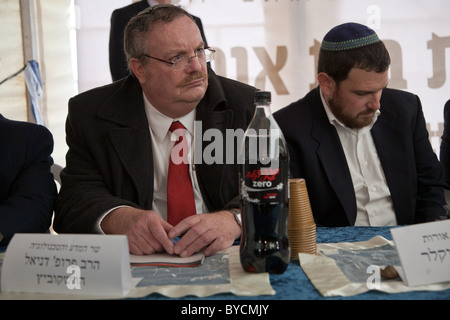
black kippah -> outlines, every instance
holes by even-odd
[[[328,32],[325,36],[322,43],[322,50],[329,51],[342,51],[355,49],[373,44],[381,41],[375,31],[361,24],[353,23],[347,23],[335,27]]]

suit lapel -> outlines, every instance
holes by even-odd
[[[405,212],[410,212],[415,209],[412,207],[398,206],[409,202],[405,201],[396,202],[395,199],[412,199],[413,195],[409,185],[402,177],[406,177],[410,176],[408,163],[410,162],[404,158],[408,153],[405,146],[406,144],[399,126],[396,127],[397,115],[391,113],[388,108],[381,108],[381,114],[371,131],[373,137],[375,146],[380,160],[393,201],[395,210],[397,217]],[[381,105],[386,106],[386,101]]]
[[[207,130],[212,129],[219,130],[223,140],[221,147],[225,148],[226,142],[226,129],[232,128],[234,112],[227,107],[226,99],[216,77],[210,77],[208,90],[205,96],[197,107],[196,120],[201,122],[202,127],[201,138],[196,137],[196,142],[201,142],[201,152],[203,153],[208,145],[212,143],[211,141],[203,141],[204,134]],[[205,164],[205,154],[202,154],[202,161],[200,164],[196,163],[197,172],[197,176],[203,197],[206,202],[208,208],[213,208],[213,199],[223,199],[222,190],[225,179],[223,177],[225,166],[217,163],[209,164]],[[225,149],[220,151],[223,155],[225,164]]]
[[[318,145],[316,153],[324,169],[326,175],[332,188],[339,200],[346,214],[350,225],[353,225],[356,219],[356,199],[354,194],[354,190],[350,172],[348,166],[338,135],[334,126],[330,124],[320,98],[319,90],[317,90],[313,104],[313,113],[312,138],[317,141]]]
[[[153,180],[153,174],[151,140],[144,105],[142,94],[142,90],[138,82],[130,76],[113,96],[98,113],[99,117],[111,122],[111,128],[109,131],[109,138],[115,152],[125,170],[131,178],[137,191],[139,199],[139,204],[148,208],[152,208]]]

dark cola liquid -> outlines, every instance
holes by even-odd
[[[240,258],[242,267],[245,271],[258,273],[263,272],[267,272],[275,274],[280,274],[286,271],[290,260],[290,250],[287,232],[287,227],[289,207],[288,192],[288,177],[285,170],[288,170],[288,163],[287,159],[282,159],[277,173],[264,175],[257,175],[258,169],[250,166],[244,166],[246,171],[246,176],[244,188],[248,187],[251,191],[249,196],[241,197],[242,225],[243,229],[240,246]],[[254,191],[258,185],[267,186],[265,182],[270,180],[272,188],[268,188]],[[283,187],[274,190],[274,186]],[[259,203],[255,203],[254,199],[259,199]],[[252,201],[248,201],[249,197]]]
[[[277,234],[278,216],[283,209],[281,204],[254,204],[245,202],[243,209],[248,217],[246,220],[254,220],[254,224],[248,223],[244,227],[244,238],[247,240],[241,241],[240,248],[240,258],[243,269],[248,272],[267,272],[277,274],[285,272],[288,266],[290,253],[288,239],[286,235]]]

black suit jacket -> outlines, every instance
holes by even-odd
[[[94,233],[98,218],[110,209],[120,205],[126,205],[143,209],[151,209],[153,200],[153,162],[150,133],[145,112],[141,86],[133,75],[109,85],[84,93],[70,100],[66,129],[67,142],[69,149],[66,158],[66,167],[61,174],[62,184],[56,207],[54,227],[57,232]],[[254,88],[238,82],[217,76],[210,70],[209,85],[205,96],[197,107],[196,119],[202,122],[202,134],[207,130],[213,128],[219,129],[225,138],[227,129],[245,129],[253,116],[254,110]],[[238,207],[239,181],[239,165],[217,163],[209,165],[196,163],[196,174],[206,206],[212,211]],[[203,148],[212,142],[203,140]]]
[[[114,82],[129,75],[128,67],[124,50],[124,30],[129,21],[140,12],[149,7],[148,0],[141,0],[143,1],[136,2],[122,8],[114,10],[111,17],[111,24],[109,46],[109,55],[110,71]],[[193,17],[201,33],[204,42],[207,43],[202,24],[201,19],[193,15]]]
[[[420,101],[418,97],[408,93],[390,89],[384,89],[381,100],[381,113],[371,132],[387,181],[391,194],[398,224],[402,225],[435,220],[444,215],[443,171],[430,144]],[[354,225],[356,217],[356,200],[351,177],[344,153],[336,129],[330,124],[321,101],[318,87],[300,100],[277,112],[274,115],[281,128],[289,146],[291,162],[291,175],[295,178],[305,178],[310,198],[313,214],[318,224],[325,226],[343,226]]]
[[[56,186],[50,169],[53,163],[51,156],[53,149],[53,139],[51,134],[45,127],[34,124],[9,120],[0,115],[0,232],[4,238],[0,242],[0,246],[7,245],[15,233],[38,233],[47,232],[51,224],[54,202],[56,198]]]

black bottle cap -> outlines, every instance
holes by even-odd
[[[255,103],[268,102],[270,103],[271,101],[271,92],[265,91],[256,91],[255,94]]]

